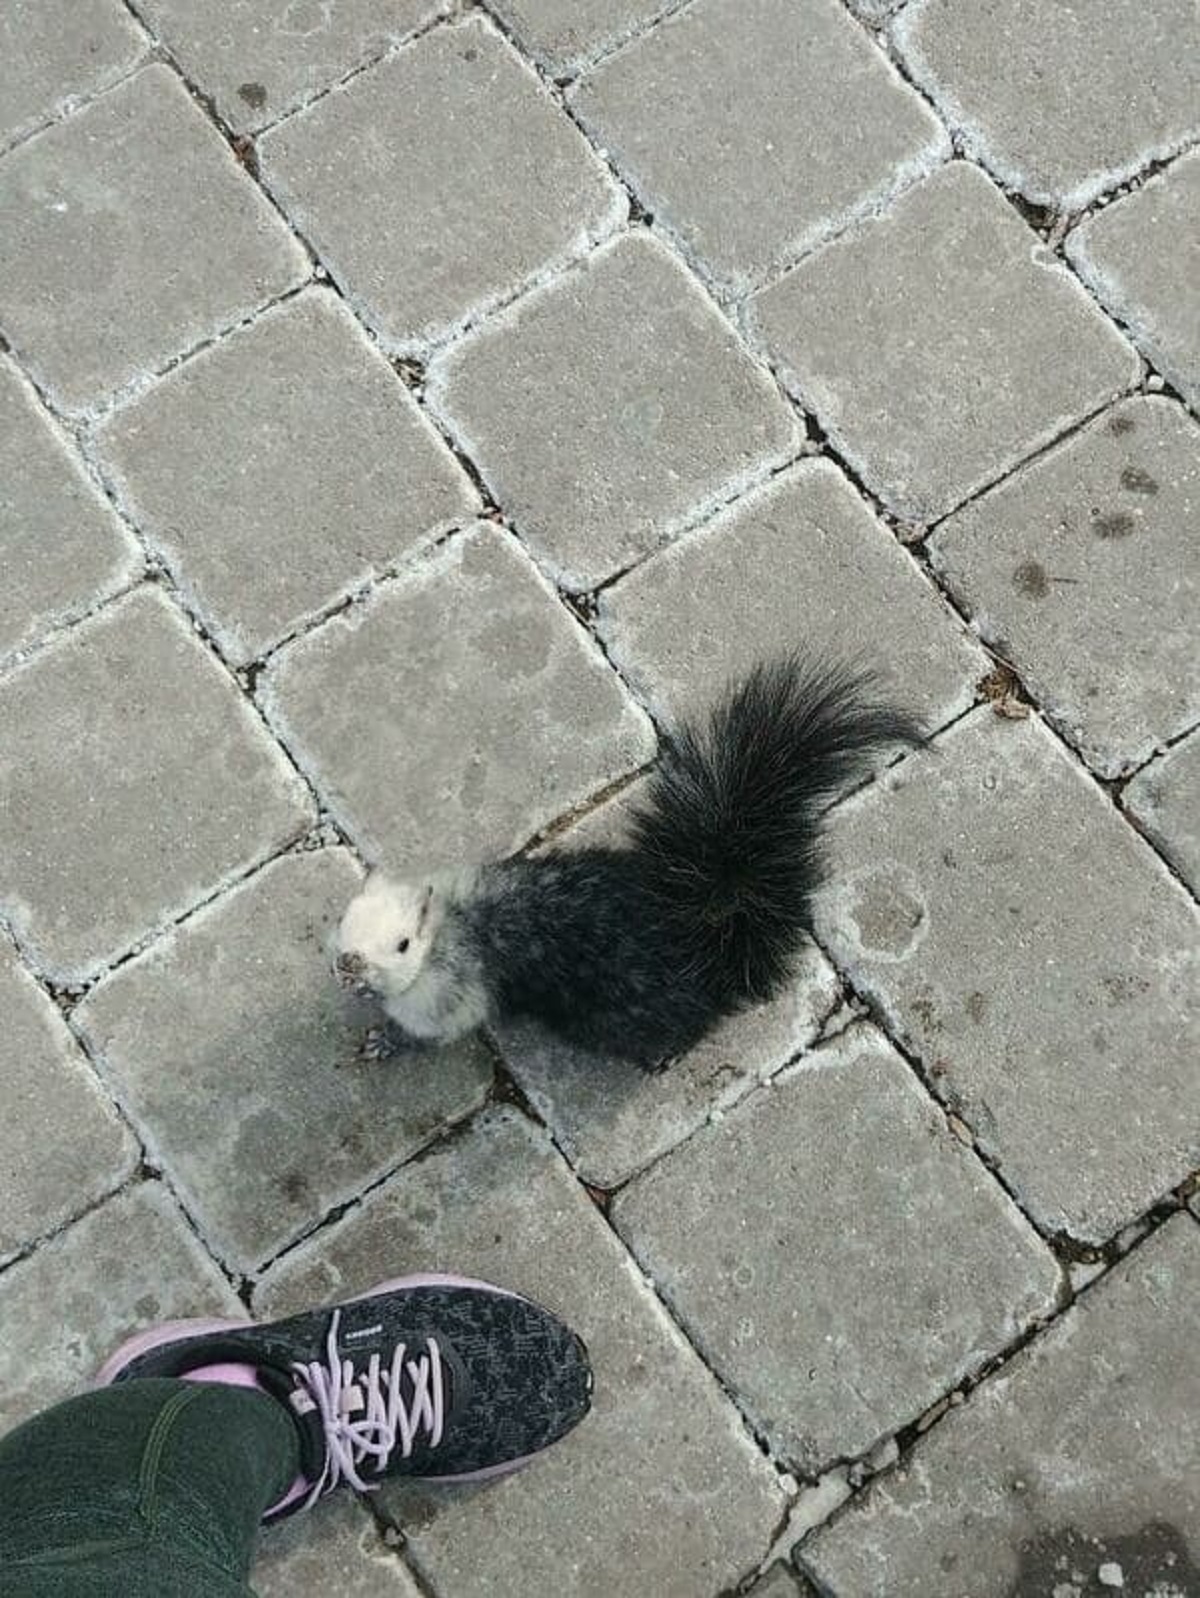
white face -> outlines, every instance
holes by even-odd
[[[402,994],[414,984],[429,952],[440,918],[440,907],[433,886],[427,883],[399,883],[377,872],[371,875],[345,912],[332,940],[333,970],[342,986],[362,995],[372,993],[385,998]]]

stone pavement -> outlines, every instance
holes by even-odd
[[[326,1508],[266,1539],[256,1581],[265,1598],[801,1598],[1200,1598],[1200,142],[1200,19],[1193,0],[484,0],[9,0],[0,10],[0,680],[0,1426],[79,1386],[115,1340],[158,1318],[207,1311],[275,1313],[410,1269],[455,1266],[532,1292],[581,1328],[597,1363],[596,1410],[549,1463],[482,1492],[401,1490]],[[814,946],[779,1003],[731,1023],[663,1078],[624,1072],[515,1026],[433,1058],[351,1067],[366,1017],[327,980],[322,940],[368,860],[441,859],[620,835],[627,803],[672,721],[760,652],[801,642],[876,661],[937,737],[837,806]]]

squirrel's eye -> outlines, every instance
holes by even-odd
[[[396,947],[399,954],[406,953],[410,945],[410,939],[407,937],[400,939]]]

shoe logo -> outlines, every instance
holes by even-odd
[[[341,1340],[344,1344],[359,1340],[376,1337],[382,1334],[383,1330],[382,1323],[354,1331],[342,1333]]]

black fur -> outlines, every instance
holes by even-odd
[[[651,1067],[692,1047],[723,1017],[779,993],[790,979],[821,877],[821,812],[838,790],[868,770],[874,753],[891,743],[920,743],[922,734],[912,717],[875,699],[871,677],[837,668],[809,666],[793,657],[758,668],[730,691],[703,725],[684,726],[652,779],[647,802],[634,818],[630,848],[563,853],[487,867],[466,916],[495,1014],[532,1016],[574,1044]]]

